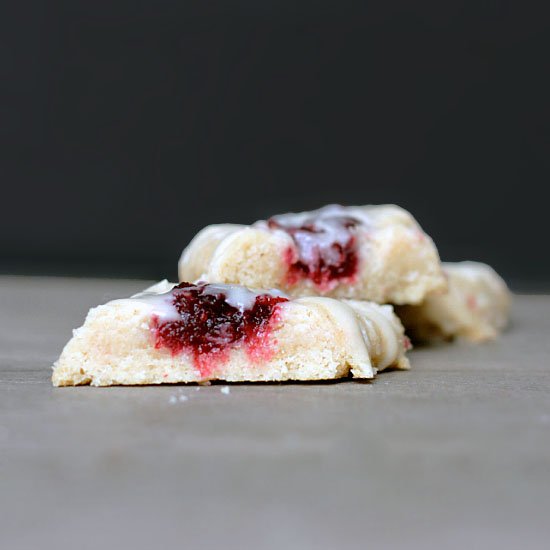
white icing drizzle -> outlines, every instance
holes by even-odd
[[[322,297],[301,297],[296,302],[315,307],[316,306],[321,308],[328,314],[332,321],[346,336],[346,342],[349,355],[349,359],[352,364],[352,370],[367,378],[372,377],[375,373],[371,360],[371,343],[363,332],[354,310],[344,301]]]
[[[299,244],[301,260],[309,264],[315,262],[319,256],[319,248],[324,249],[326,257],[325,260],[329,263],[337,263],[339,260],[339,253],[331,246],[335,243],[345,246],[350,238],[350,231],[338,219],[320,219],[315,221],[315,229],[320,232],[312,233],[305,231],[300,231],[296,233],[295,238]]]
[[[255,226],[273,231],[283,231],[293,230],[292,235],[298,247],[301,261],[311,265],[318,261],[320,252],[322,249],[324,261],[329,264],[337,264],[340,260],[339,251],[332,245],[337,244],[344,246],[350,241],[350,229],[341,219],[346,218],[351,219],[359,226],[371,226],[371,220],[363,208],[357,207],[349,207],[338,205],[329,205],[317,210],[298,213],[290,213],[278,215],[271,218],[279,227],[270,227],[268,222],[264,221],[256,222]],[[315,232],[300,228],[309,224],[314,228]]]
[[[362,331],[371,345],[376,343],[376,352],[377,368],[381,370],[389,366],[395,362],[402,351],[402,339],[392,319],[393,311],[390,306],[382,306],[371,303],[354,300],[344,300],[357,314],[358,321],[362,327]],[[369,327],[375,330],[378,338],[371,338]]]
[[[144,296],[155,295],[167,293],[171,291],[176,285],[176,283],[172,283],[165,279],[147,288],[141,292],[134,295],[130,298],[138,298]]]
[[[297,213],[290,213],[278,215],[273,217],[274,220],[283,226],[298,227],[306,223],[312,222],[322,228],[322,223],[338,217],[347,217],[355,219],[361,224],[366,225],[370,225],[372,220],[363,208],[351,206],[345,206],[333,204],[316,210]]]
[[[173,303],[173,295],[172,290],[177,285],[169,282],[165,279],[139,293],[132,296],[131,299],[145,304],[151,308],[151,314],[158,316],[161,321],[172,321],[179,320],[180,317]]]
[[[372,367],[379,371],[397,362],[404,353],[403,346],[403,332],[393,313],[393,309],[389,306],[354,300],[336,300],[328,298],[314,297],[307,297],[296,300],[300,303],[309,304],[316,304],[324,308],[330,315],[337,326],[346,333],[347,343],[356,363],[355,368],[363,373],[368,371]]]
[[[204,286],[203,294],[217,295],[218,294],[224,294],[226,302],[233,307],[242,311],[249,309],[253,307],[258,296],[268,294],[274,296],[288,298],[285,294],[280,291],[274,289],[270,290],[250,289],[241,285],[221,284],[208,284]]]
[[[242,312],[253,307],[258,296],[267,294],[278,297],[289,298],[282,292],[275,289],[270,290],[250,289],[241,285],[221,284],[207,284],[199,282],[196,285],[203,288],[202,294],[215,295],[223,294],[227,303]],[[174,320],[179,320],[179,315],[173,303],[174,289],[176,285],[164,280],[131,297],[131,299],[137,300],[145,303],[153,307],[154,314],[159,316],[163,320],[167,321]],[[191,286],[187,288],[195,288],[197,287]]]

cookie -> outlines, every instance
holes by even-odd
[[[200,382],[213,380],[240,381],[326,380],[349,376],[368,379],[387,367],[408,368],[409,364],[405,354],[408,344],[403,328],[391,307],[365,302],[318,297],[291,298],[278,291],[253,290],[237,285],[182,283],[176,286],[165,281],[129,299],[115,300],[90,310],[83,326],[77,329],[54,366],[52,381],[55,386],[90,384],[97,386]]]
[[[430,293],[446,291],[446,280],[442,272],[439,257],[434,243],[407,211],[393,205],[352,207],[332,205],[315,211],[275,216],[266,221],[257,222],[250,226],[225,224],[208,226],[199,232],[182,254],[179,264],[179,280],[192,280],[203,279],[210,282],[236,284],[260,288],[279,288],[291,296],[317,295],[373,301],[377,303],[418,304]]]
[[[428,341],[446,339],[457,337],[476,342],[494,339],[506,326],[508,322],[511,295],[504,281],[490,266],[477,262],[461,262],[457,263],[444,263],[443,267],[449,282],[449,291],[444,294],[428,296],[420,306],[403,306],[397,309],[397,313],[403,322],[409,335],[416,341]]]

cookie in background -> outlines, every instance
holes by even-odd
[[[277,215],[266,221],[258,221],[250,226],[229,224],[210,225],[200,231],[183,252],[179,262],[179,281],[204,280],[213,283],[239,284],[254,288],[278,288],[293,297],[315,295],[373,301],[377,303],[418,304],[431,292],[446,290],[446,282],[435,245],[409,212],[395,205],[346,207],[337,205],[331,205],[314,211]]]
[[[443,268],[448,280],[448,292],[441,294],[434,293],[426,298],[423,303],[417,306],[397,306],[396,311],[412,340],[426,342],[449,339],[457,337],[474,342],[480,342],[494,339],[508,324],[511,299],[511,294],[505,282],[490,266],[479,262],[466,261],[455,263],[443,263]]]

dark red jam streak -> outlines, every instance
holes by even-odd
[[[278,319],[278,304],[289,299],[267,294],[258,295],[252,307],[243,311],[227,303],[225,293],[204,294],[205,285],[194,285],[184,281],[173,289],[173,304],[181,319],[173,321],[162,321],[157,317],[153,317],[152,324],[156,348],[168,348],[174,355],[186,351],[193,355],[195,365],[203,376],[207,376],[216,365],[227,360],[230,348],[238,344],[243,344],[251,360],[268,359],[272,352],[269,340],[270,331]]]
[[[268,226],[273,229],[281,229],[291,236],[294,242],[294,247],[289,247],[285,254],[285,260],[288,266],[287,283],[292,286],[303,279],[309,279],[321,290],[331,290],[339,283],[353,283],[356,277],[359,263],[357,248],[356,235],[357,226],[362,223],[354,218],[343,216],[330,217],[330,221],[348,232],[349,236],[345,242],[327,239],[327,233],[326,229],[318,225],[314,217],[299,227],[280,223],[275,217],[268,220]],[[311,252],[306,255],[305,251],[307,245]]]

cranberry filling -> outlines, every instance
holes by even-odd
[[[358,220],[349,216],[336,215],[319,218],[313,217],[300,224],[285,223],[284,218],[273,217],[268,220],[268,227],[283,230],[291,236],[295,246],[287,251],[286,259],[289,266],[288,277],[288,284],[294,284],[304,278],[310,279],[318,287],[325,290],[332,288],[339,282],[353,280],[357,272],[359,263],[357,249],[356,237],[357,227],[362,223]]]
[[[194,285],[183,281],[171,291],[173,297],[172,303],[180,319],[163,321],[154,316],[152,325],[155,336],[155,348],[169,348],[174,355],[186,350],[193,354],[196,364],[204,375],[213,358],[222,359],[230,346],[244,342],[248,351],[255,355],[254,346],[262,344],[276,315],[277,305],[288,300],[287,298],[265,294],[253,295],[251,291],[250,307],[237,307],[229,303],[226,295],[217,286],[214,292],[205,284]]]

